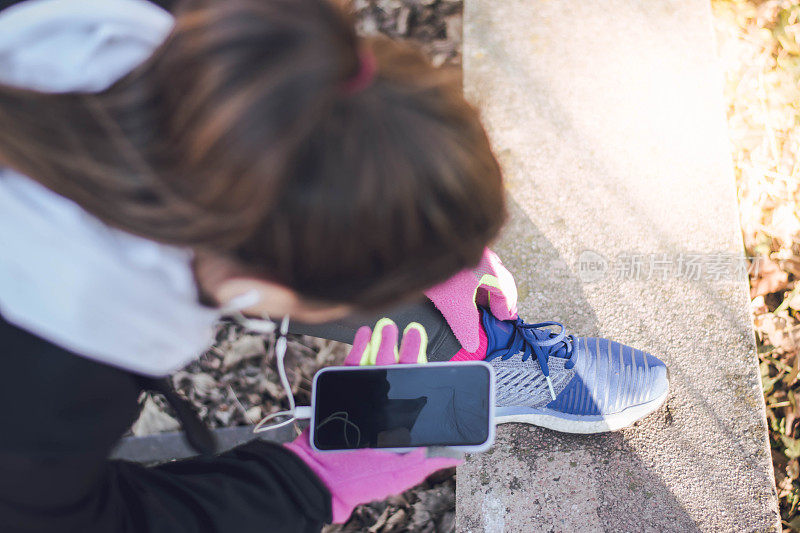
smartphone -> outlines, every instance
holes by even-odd
[[[313,379],[310,433],[311,446],[319,452],[372,448],[401,452],[420,447],[445,447],[467,452],[485,451],[494,441],[495,380],[493,368],[484,361],[451,363],[405,364],[381,366],[328,367],[319,371]]]

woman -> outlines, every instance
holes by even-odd
[[[39,0],[19,3],[0,12],[0,226],[0,328],[7,381],[0,396],[5,406],[25,398],[26,408],[3,413],[0,443],[0,531],[314,531],[333,518],[343,522],[355,504],[403,490],[450,461],[421,461],[413,477],[402,476],[414,467],[390,454],[360,455],[342,472],[303,446],[283,447],[256,441],[217,456],[196,458],[152,468],[106,459],[110,449],[136,417],[138,391],[198,356],[210,343],[213,322],[246,294],[248,315],[291,316],[293,321],[320,322],[401,302],[476,262],[503,222],[504,210],[500,173],[474,111],[465,103],[454,80],[432,69],[418,54],[386,41],[362,48],[347,18],[322,0],[186,2],[175,17],[142,0]],[[370,489],[343,474],[384,472]],[[456,345],[445,325],[432,334],[432,350],[445,339]]]
[[[475,111],[464,101],[457,83],[408,49],[387,41],[360,43],[347,19],[323,0],[198,0],[179,3],[173,16],[145,0],[27,0],[0,11],[0,335],[6,376],[0,399],[8,408],[0,418],[0,524],[5,531],[316,531],[328,520],[344,521],[355,504],[408,488],[445,462],[374,452],[350,456],[345,465],[309,451],[306,438],[284,447],[255,441],[223,453],[150,468],[105,458],[134,418],[141,388],[155,388],[173,396],[159,379],[194,359],[210,343],[213,322],[233,309],[254,316],[290,316],[295,330],[350,342],[359,324],[387,309],[398,324],[421,321],[430,335],[429,356],[436,360],[484,358],[512,377],[497,388],[509,418],[533,422],[556,419],[564,430],[599,428],[608,406],[574,400],[625,389],[614,409],[644,404],[648,413],[667,393],[661,362],[637,350],[618,360],[609,372],[647,367],[649,374],[635,384],[582,379],[599,352],[574,337],[523,324],[514,311],[513,279],[484,247],[497,235],[505,216],[501,175]],[[198,448],[209,449],[203,435],[185,415],[183,422]],[[413,302],[424,289],[437,307]]]

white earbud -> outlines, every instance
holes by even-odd
[[[222,312],[226,314],[233,312],[237,312],[257,304],[261,301],[261,293],[256,289],[252,289],[248,291],[232,298],[227,304],[222,307]]]

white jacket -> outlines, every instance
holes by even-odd
[[[66,349],[95,360],[140,373],[159,376],[170,373],[194,359],[212,342],[213,325],[221,313],[199,305],[190,265],[191,251],[161,244],[108,227],[73,202],[50,191],[29,178],[0,167],[0,312],[6,320]],[[172,29],[172,15],[142,0],[29,0],[0,12],[0,82],[48,92],[101,91],[146,59]]]

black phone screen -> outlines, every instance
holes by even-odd
[[[456,364],[431,364],[419,367],[409,367],[398,365],[327,371],[318,375],[316,384],[314,422],[314,445],[321,450],[372,448],[397,448],[431,446],[465,446],[482,444],[489,438],[491,374],[484,365]]]

